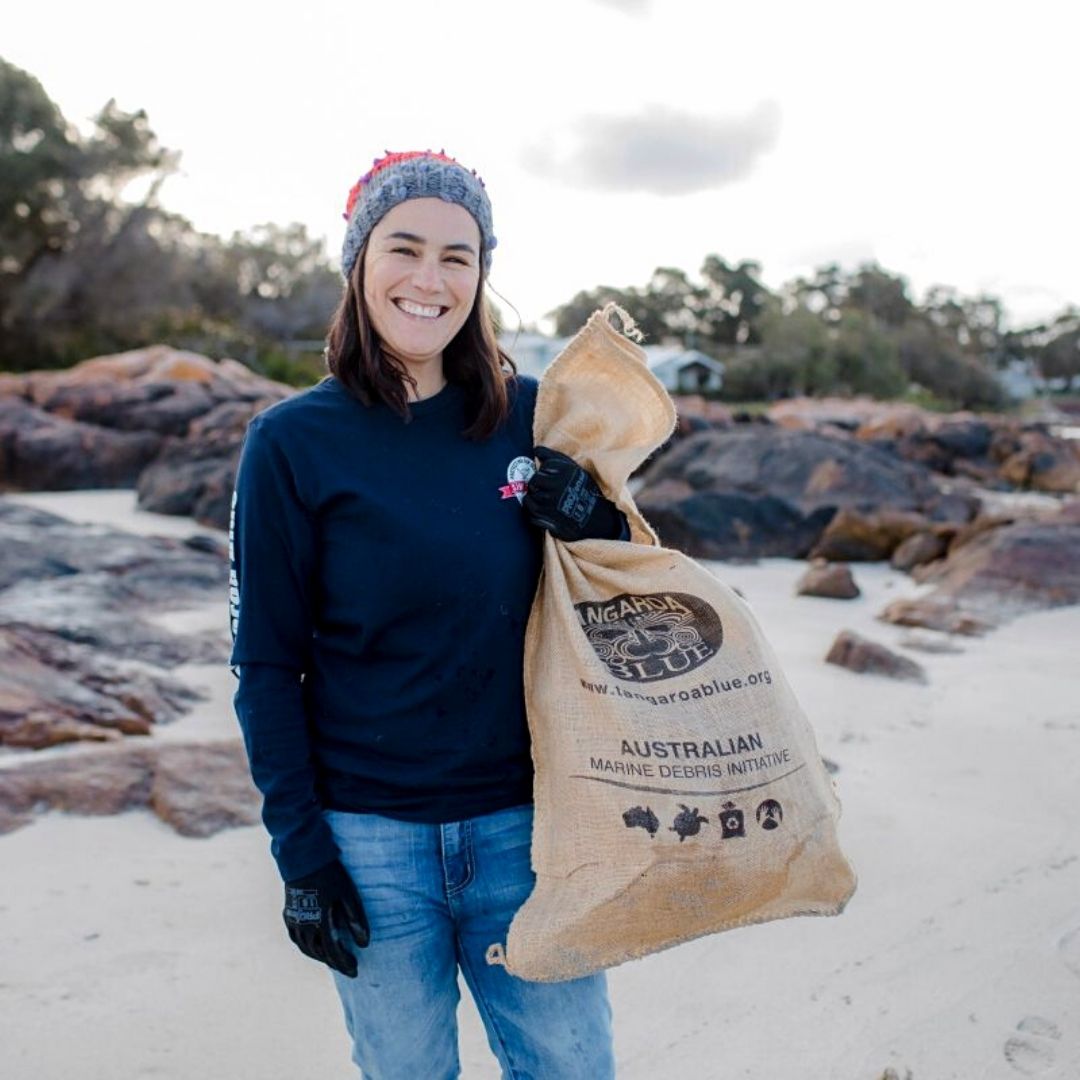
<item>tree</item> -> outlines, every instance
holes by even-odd
[[[900,363],[898,346],[894,338],[875,316],[856,310],[845,312],[838,327],[832,333],[831,349],[836,382],[832,391],[844,394],[864,394],[885,399],[898,396],[905,391],[907,379]]]
[[[1040,327],[1039,342],[1035,349],[1035,358],[1044,377],[1049,378],[1063,378],[1070,382],[1080,375],[1080,308],[1070,307],[1056,317],[1048,327]]]
[[[783,287],[781,293],[787,301],[804,306],[827,323],[838,322],[848,293],[848,285],[838,264],[830,263],[816,269],[813,277],[809,279],[797,278]]]
[[[721,346],[728,345],[757,344],[761,339],[759,322],[771,294],[759,279],[761,268],[760,264],[751,260],[744,260],[733,266],[717,255],[708,255],[700,271],[705,283],[700,319],[702,336],[705,341]]]
[[[179,156],[159,146],[143,111],[126,113],[111,99],[93,119],[93,132],[84,138],[65,121],[36,78],[0,58],[0,278],[0,359],[23,367],[68,360],[64,329],[77,330],[73,340],[92,337],[98,309],[92,295],[107,280],[111,308],[124,310],[132,299],[124,287],[143,288],[148,267],[134,273],[130,261],[121,266],[117,256],[135,249],[143,257],[153,248],[150,226],[161,181],[175,168]],[[149,175],[151,183],[140,206],[121,203],[119,193],[132,179]]]
[[[144,111],[126,113],[110,100],[94,119],[93,131],[84,137],[68,124],[35,78],[0,59],[0,366],[14,369],[67,364],[91,355],[163,341],[217,355],[234,354],[258,364],[272,355],[282,371],[290,364],[280,345],[293,339],[321,339],[342,291],[322,242],[309,237],[303,224],[261,225],[226,239],[197,232],[187,220],[158,206],[159,188],[178,162],[178,154],[160,147]],[[139,177],[146,181],[145,196],[135,205],[122,198],[128,184]]]
[[[787,373],[787,384],[781,387],[782,396],[826,394],[835,388],[837,378],[834,352],[831,345],[829,328],[823,318],[801,303],[787,310],[777,301],[770,305],[761,320],[762,345],[757,363],[774,365],[775,371],[769,382],[775,395],[781,372]]]
[[[889,327],[902,327],[914,313],[914,306],[907,293],[907,284],[903,278],[889,273],[875,263],[861,265],[846,287],[846,295],[842,307],[871,315]]]
[[[615,302],[625,309],[635,320],[647,341],[654,342],[662,338],[665,330],[662,320],[655,318],[642,294],[634,288],[621,289],[609,286],[600,286],[594,289],[579,291],[571,300],[548,313],[548,318],[554,319],[556,336],[570,337],[579,331],[592,313],[610,302]]]
[[[929,319],[917,319],[909,322],[899,333],[897,340],[899,361],[910,382],[930,392],[948,406],[964,408],[999,408],[1005,404],[1005,394],[990,370],[977,359],[964,353],[956,344],[938,331]]]
[[[984,358],[997,366],[1005,357],[1002,304],[998,298],[985,294],[970,298],[962,297],[955,288],[936,284],[928,290],[921,312],[947,339],[963,352]]]

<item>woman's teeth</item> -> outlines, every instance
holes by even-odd
[[[403,299],[399,299],[394,301],[397,307],[406,313],[412,315],[427,318],[437,318],[442,313],[442,309],[438,306],[428,306],[419,304]]]

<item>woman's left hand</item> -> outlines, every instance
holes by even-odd
[[[534,452],[540,466],[529,481],[522,505],[531,522],[564,542],[585,539],[627,539],[629,534],[625,516],[614,503],[603,495],[593,477],[567,455],[543,446],[536,446]]]

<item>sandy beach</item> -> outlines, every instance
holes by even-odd
[[[836,779],[844,810],[839,836],[861,883],[845,914],[835,919],[794,919],[716,935],[615,969],[609,974],[620,1080],[878,1080],[891,1067],[899,1080],[1078,1080],[1080,1059],[1080,606],[1024,616],[981,639],[956,639],[954,652],[902,651],[926,667],[926,686],[855,674],[822,662],[836,632],[849,628],[893,648],[913,639],[940,644],[943,636],[886,625],[874,618],[889,600],[920,592],[911,579],[879,563],[853,566],[863,596],[850,602],[794,596],[804,563],[766,559],[754,565],[706,564],[747,597],[815,728],[822,754],[838,766]],[[0,1076],[5,1080],[234,1080],[344,1080],[355,1075],[330,974],[295,951],[280,925],[281,888],[262,827],[237,828],[206,839],[183,839],[147,812],[82,819],[48,812],[26,828],[1,837]],[[16,497],[74,519],[175,536],[203,530],[187,521],[133,512],[133,492],[80,492]],[[231,702],[234,680],[224,666],[187,665],[176,672],[211,693],[191,714],[151,737],[189,740],[237,737]],[[465,989],[459,1009],[465,1080],[489,1080],[500,1075]],[[218,607],[160,615],[178,628],[227,628],[226,596]]]

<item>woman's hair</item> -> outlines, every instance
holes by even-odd
[[[417,386],[402,363],[382,349],[364,300],[363,279],[367,248],[366,240],[361,248],[328,331],[326,361],[330,372],[365,406],[381,400],[408,421],[408,385]],[[469,425],[463,433],[471,439],[487,438],[503,423],[510,411],[508,381],[516,372],[516,365],[498,344],[492,314],[484,294],[485,274],[481,269],[474,303],[462,327],[446,347],[443,355],[444,373],[448,381],[458,384],[466,391]]]

